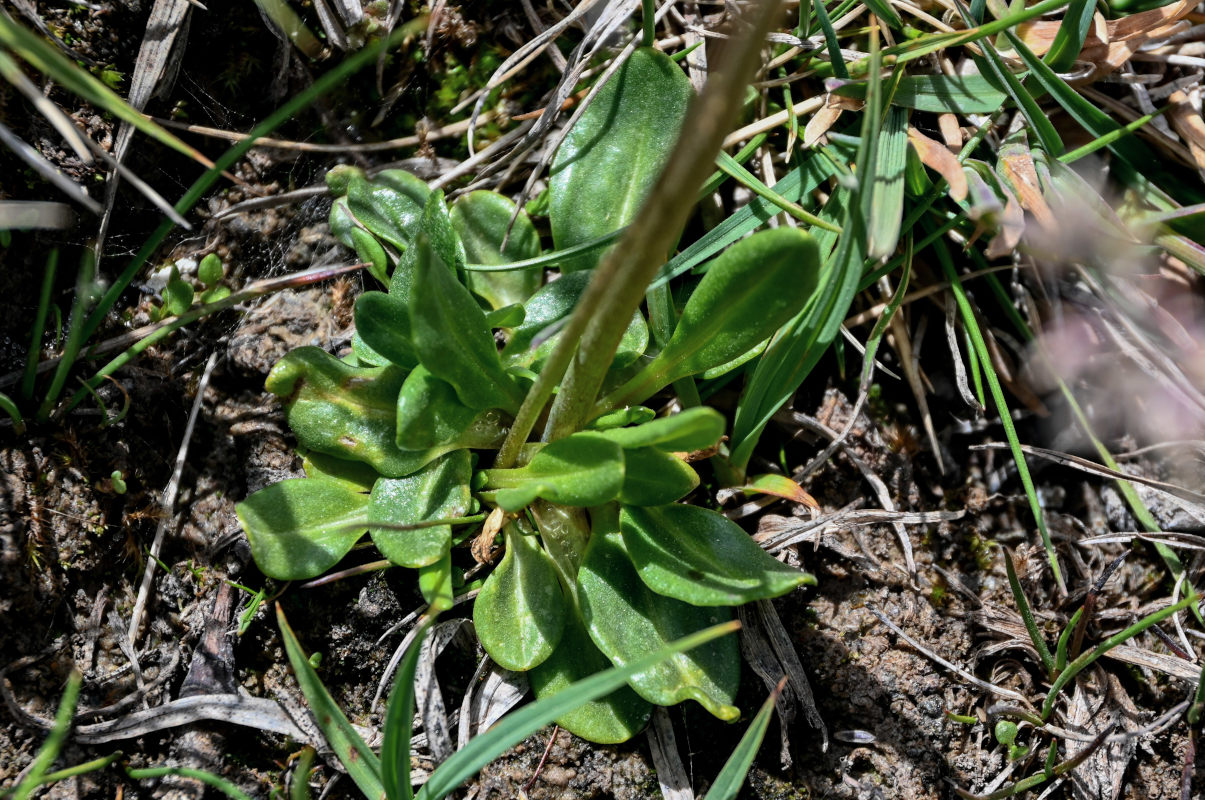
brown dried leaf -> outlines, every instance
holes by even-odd
[[[1015,194],[1022,208],[1031,212],[1041,226],[1049,231],[1054,231],[1057,226],[1054,216],[1042,193],[1037,173],[1031,153],[1026,148],[1012,147],[1006,149],[1002,146],[998,166],[998,175]]]
[[[1188,93],[1177,89],[1169,98],[1170,109],[1169,114],[1173,126],[1188,146],[1194,160],[1199,168],[1205,169],[1205,120],[1199,110],[1199,103],[1194,104]],[[1191,90],[1199,102],[1200,87],[1195,87]]]
[[[963,147],[964,139],[957,115],[950,113],[943,113],[938,116],[939,127],[944,143],[956,155]]]
[[[941,175],[949,185],[949,194],[956,201],[966,200],[968,191],[967,180],[961,165],[954,154],[942,144],[924,135],[911,125],[908,130],[908,138],[923,164]]]
[[[839,119],[843,109],[841,104],[833,102],[834,95],[828,94],[826,98],[825,105],[814,114],[805,127],[802,142],[803,148],[811,148],[821,141],[825,135]]]

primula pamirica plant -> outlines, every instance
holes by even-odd
[[[451,606],[454,588],[453,547],[485,528],[497,532],[506,550],[475,600],[474,618],[481,643],[497,664],[527,673],[538,696],[548,696],[597,671],[632,662],[672,641],[732,617],[734,605],[784,595],[810,577],[766,555],[735,522],[710,509],[678,503],[701,483],[689,455],[715,447],[725,431],[725,418],[710,408],[694,407],[660,418],[640,404],[677,381],[741,364],[804,305],[816,285],[819,256],[814,240],[795,228],[770,229],[738,242],[703,267],[703,277],[678,293],[686,298],[678,316],[666,290],[656,295],[654,328],[639,311],[632,316],[607,364],[601,392],[585,399],[588,421],[567,433],[525,443],[515,463],[488,468],[584,291],[602,248],[590,246],[632,222],[677,137],[692,90],[681,70],[665,55],[642,48],[617,72],[571,132],[553,163],[548,200],[554,252],[542,260],[540,239],[529,217],[501,194],[472,191],[448,207],[442,194],[402,171],[388,171],[371,178],[349,167],[332,172],[332,231],[367,263],[388,291],[368,291],[357,299],[352,351],[341,360],[313,346],[292,351],[273,368],[266,387],[284,400],[290,424],[306,452],[306,478],[287,480],[257,492],[237,507],[261,571],[277,579],[303,579],[319,575],[339,562],[365,533],[390,563],[414,569],[433,615]],[[629,687],[578,708],[557,721],[565,728],[598,743],[624,741],[643,728],[653,707],[693,699],[724,720],[735,719],[740,655],[731,637],[673,657],[629,680]],[[542,266],[560,259],[561,275],[544,283]],[[496,272],[493,268],[534,260],[536,267]]]

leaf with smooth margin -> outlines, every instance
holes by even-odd
[[[595,525],[578,577],[578,597],[586,627],[598,648],[617,666],[623,666],[673,640],[731,618],[731,608],[701,608],[652,592],[640,579],[625,550],[619,531]],[[629,684],[642,697],[655,705],[671,706],[691,698],[722,720],[734,720],[740,712],[733,704],[739,684],[740,657],[737,641],[727,639],[675,656],[629,678]]]
[[[478,410],[502,407],[514,413],[522,402],[524,393],[503,368],[493,338],[481,308],[465,286],[458,281],[443,260],[431,250],[425,235],[420,235],[415,244],[415,281],[411,289],[409,304],[412,340],[420,361],[431,373],[452,385],[464,404]]]
[[[543,683],[545,690],[556,692],[547,695],[537,688],[538,701],[508,715],[485,733],[478,736],[434,771],[417,796],[417,800],[440,800],[473,776],[479,769],[540,728],[578,708],[623,686],[630,676],[645,670],[677,653],[689,651],[739,629],[739,623],[733,622],[715,626],[679,640],[623,668],[613,668],[573,683],[559,690],[551,690],[551,682]],[[549,662],[528,674],[536,686],[535,677]],[[571,655],[585,657],[586,650]],[[569,725],[562,725],[572,731]]]
[[[553,562],[540,546],[538,537],[524,535],[512,524],[503,529],[507,549],[501,562],[488,577],[474,602],[473,619],[479,640],[492,659],[503,668],[518,671],[530,670],[546,660],[556,648],[564,632],[567,603]]]
[[[315,451],[304,454],[302,465],[307,477],[323,479],[342,483],[354,491],[369,493],[380,476],[374,469],[362,462],[339,458]]]
[[[422,622],[396,671],[384,719],[382,723],[383,736],[380,753],[381,777],[386,797],[390,800],[411,800],[413,796],[410,774],[410,750],[415,708],[414,684],[423,642],[431,624]]]
[[[875,259],[886,258],[894,252],[898,243],[903,215],[904,193],[904,175],[908,149],[907,126],[907,113],[903,108],[891,107],[879,133],[878,158],[872,190],[872,206],[874,210],[869,232],[868,257]]]
[[[362,739],[322,683],[301,647],[278,602],[276,610],[278,624],[286,651],[301,690],[312,710],[315,721],[331,748],[354,782],[366,798],[380,799],[386,797],[383,785],[381,761]]]
[[[736,797],[744,783],[756,755],[763,741],[773,715],[776,703],[787,681],[785,675],[760,709],[702,800],[731,800]]]
[[[780,596],[805,583],[815,582],[810,575],[776,560],[759,547],[745,531],[723,515],[705,508],[683,505],[665,505],[651,508],[624,506],[621,515],[621,531],[626,548],[642,580],[653,591],[697,606],[729,606]]]
[[[452,222],[442,190],[435,190],[428,197],[419,224],[419,230],[426,235],[433,251],[445,265],[451,267],[458,278],[463,278],[466,260],[464,247]]]
[[[683,410],[676,414],[658,418],[634,426],[604,430],[601,434],[626,449],[653,447],[672,452],[689,452],[713,447],[723,435],[726,422],[721,413],[709,407],[696,407]]]
[[[422,597],[427,604],[426,615],[435,617],[452,608],[455,604],[454,599],[453,572],[450,550],[444,552],[440,559],[428,565],[418,568],[418,586]]]
[[[597,432],[580,432],[550,443],[538,452],[526,466],[520,468],[485,470],[486,487],[499,490],[496,495],[497,504],[508,511],[518,511],[538,498],[562,505],[590,507],[602,504],[618,498],[624,482],[624,454],[621,446]]]
[[[236,513],[247,535],[256,564],[266,576],[280,580],[301,580],[316,577],[338,563],[368,528],[368,495],[343,483],[321,478],[298,478],[285,480],[261,489],[236,505]]]
[[[414,525],[431,521],[461,517],[467,512],[470,502],[471,458],[468,450],[460,449],[448,453],[416,473],[400,478],[381,478],[373,488],[367,517],[373,542],[385,557],[394,564],[414,568],[426,566],[436,562],[449,551],[452,537],[451,525],[442,525],[406,530],[391,530],[372,526],[381,523],[401,526]]]
[[[891,99],[891,105],[928,112],[964,114],[973,113],[995,113],[1007,101],[1008,95],[999,89],[997,84],[982,75],[951,76],[943,75],[910,75],[902,77]],[[856,99],[865,99],[868,84],[864,82],[833,82],[826,87],[835,94]]]
[[[461,403],[452,385],[437,378],[421,365],[411,371],[402,385],[397,402],[397,426],[396,443],[400,448],[408,450],[421,450],[458,441],[473,424],[479,412]]]
[[[317,347],[306,346],[292,350],[273,367],[265,383],[267,390],[283,398],[288,422],[302,446],[318,452],[367,463],[383,475],[397,477],[408,474],[428,463],[435,455],[400,450],[395,443],[396,402],[405,376],[404,370],[395,366],[361,368],[348,365]]]
[[[418,364],[418,357],[413,344],[410,329],[409,309],[405,301],[393,295],[375,291],[362,293],[355,301],[354,312],[356,335],[376,353],[387,358],[391,363],[410,370]]]
[[[586,242],[626,226],[634,218],[675,145],[693,90],[683,71],[670,57],[651,48],[638,48],[600,90],[559,147],[549,174],[549,218],[555,247],[561,249]],[[598,250],[561,264],[563,273],[596,267],[605,251]]]
[[[541,252],[540,238],[528,215],[522,210],[514,217],[515,205],[508,197],[489,191],[474,191],[457,199],[450,211],[451,223],[464,247],[466,261],[470,263],[496,266],[539,256]],[[470,290],[487,301],[496,310],[512,304],[523,304],[539,288],[542,277],[540,270],[520,270],[507,272],[469,272],[465,279]]]
[[[812,237],[799,229],[784,227],[760,232],[736,244],[717,257],[689,298],[670,340],[663,351],[627,383],[599,402],[595,409],[599,412],[642,401],[675,380],[726,364],[750,350],[793,317],[815,290],[820,264],[819,248]]]
[[[537,347],[535,342],[550,326],[564,324],[590,280],[589,272],[577,272],[564,275],[540,289],[528,299],[524,306],[525,313],[524,322],[515,329],[501,355],[508,365],[523,366],[538,371],[557,344],[558,335],[547,336]],[[649,339],[647,324],[637,310],[622,339],[612,362],[612,369],[621,369],[634,363],[646,350]]]
[[[418,229],[418,223],[430,192],[426,184],[416,177],[402,170],[387,170],[370,178],[359,168],[341,165],[327,173],[327,184],[337,196],[345,196],[347,210],[357,222],[378,237],[402,251],[409,246]],[[353,246],[353,241],[340,239],[348,246]]]
[[[619,497],[621,503],[638,506],[656,506],[676,502],[699,486],[700,479],[695,470],[683,460],[657,447],[645,447],[624,450],[625,468],[624,484]]]

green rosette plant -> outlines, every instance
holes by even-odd
[[[256,563],[271,578],[312,578],[335,566],[366,533],[390,563],[418,570],[418,583],[434,614],[450,607],[455,584],[452,551],[491,519],[505,553],[480,588],[473,615],[480,642],[498,665],[527,672],[538,697],[550,696],[589,674],[633,663],[673,641],[733,618],[735,605],[784,595],[811,578],[764,553],[739,526],[710,508],[680,503],[701,484],[688,454],[716,448],[727,426],[721,413],[699,405],[659,418],[640,404],[674,383],[726,365],[758,348],[806,304],[816,285],[821,254],[811,236],[794,228],[769,229],[737,242],[701,268],[702,278],[679,289],[680,315],[667,290],[656,296],[662,336],[650,336],[650,320],[640,311],[609,321],[619,343],[607,356],[601,389],[575,401],[590,412],[571,431],[531,439],[513,428],[576,313],[599,256],[587,247],[631,223],[676,141],[693,93],[683,73],[667,56],[643,47],[618,71],[578,122],[554,161],[548,203],[554,250],[544,254],[533,222],[505,196],[477,190],[451,204],[411,175],[392,170],[370,177],[351,167],[332,172],[331,231],[367,263],[384,288],[358,297],[352,351],[341,359],[311,347],[291,351],[271,371],[266,386],[280,397],[305,456],[306,477],[270,485],[237,505]],[[558,724],[595,742],[623,742],[644,727],[654,706],[693,700],[721,719],[735,720],[740,657],[735,640],[728,637],[679,654],[631,677],[624,688],[565,713]],[[518,433],[514,459],[492,455]],[[556,264],[563,273],[545,282],[543,268]]]

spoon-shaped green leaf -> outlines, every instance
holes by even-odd
[[[497,504],[509,511],[517,511],[538,498],[568,506],[595,506],[617,498],[624,484],[624,456],[622,447],[598,433],[582,432],[550,443],[538,452],[526,466],[520,468],[485,470],[486,488],[497,489]]]
[[[512,525],[504,529],[506,552],[501,562],[488,577],[475,600],[473,618],[478,637],[492,659],[506,669],[524,671],[532,669],[550,656],[560,641],[565,625],[566,603],[553,561],[542,549],[536,536],[525,536]]]
[[[342,482],[321,478],[286,479],[260,490],[236,506],[236,513],[248,537],[256,564],[265,575],[280,580],[303,580],[319,575],[340,561],[367,529],[369,496]]]
[[[501,407],[514,413],[522,402],[524,393],[503,367],[490,330],[480,306],[428,243],[425,235],[420,235],[415,244],[415,280],[410,293],[409,310],[412,340],[420,361],[430,372],[453,386],[464,405],[479,410]]]
[[[654,447],[671,452],[688,452],[705,449],[715,445],[724,434],[725,422],[722,413],[707,407],[694,407],[676,414],[651,420],[634,426],[610,429],[600,432],[603,436],[619,444],[626,449]]]
[[[626,505],[645,506],[656,506],[675,502],[694,490],[699,484],[699,476],[691,466],[679,458],[657,447],[625,449],[625,478],[619,500]]]
[[[468,509],[470,501],[471,459],[468,450],[454,450],[415,473],[398,479],[382,478],[373,487],[368,515],[370,525],[382,523],[398,526],[405,526],[463,516]],[[435,563],[449,551],[452,535],[450,524],[408,530],[392,530],[381,527],[371,527],[370,532],[373,542],[385,557],[394,564],[409,567],[422,567]]]
[[[635,377],[597,404],[595,412],[600,414],[617,407],[640,402],[673,381],[723,365],[743,355],[797,314],[815,289],[820,262],[819,249],[811,236],[797,229],[784,227],[758,233],[732,246],[716,258],[688,300],[671,339],[662,352]]]
[[[412,239],[430,191],[426,184],[415,176],[401,170],[387,170],[369,179],[362,170],[347,165],[330,170],[326,180],[333,193],[346,196],[346,208],[352,217],[375,235],[401,250],[405,249]],[[341,240],[346,245],[353,246],[353,241]]]
[[[418,365],[407,377],[398,396],[397,415],[397,445],[405,450],[421,450],[455,443],[460,446],[473,448],[497,446],[505,434],[504,414],[496,409],[479,412],[463,404],[451,386],[433,375],[424,367]]]
[[[409,311],[406,303],[398,297],[378,291],[370,291],[362,294],[356,299],[354,313],[357,336],[376,353],[386,358],[392,363],[407,369],[413,368],[418,362],[410,331]]]
[[[624,544],[643,582],[654,592],[699,606],[739,605],[756,600],[780,596],[813,579],[806,573],[777,561],[762,550],[743,529],[717,512],[689,505],[665,505],[656,507],[625,506],[620,516]]]
[[[731,618],[731,609],[698,607],[654,593],[640,579],[625,549],[619,532],[596,523],[578,578],[579,601],[588,631],[596,645],[617,666],[628,664],[680,637]],[[736,641],[720,640],[687,653],[679,654],[629,679],[629,684],[645,699],[657,705],[673,705],[688,699],[694,699],[719,718],[732,721],[740,712],[732,705],[739,682],[740,655]]]
[[[528,215],[521,210],[515,217],[515,203],[497,192],[473,191],[457,199],[450,211],[451,223],[464,246],[466,262],[474,264],[501,265],[539,256],[541,250],[539,236]],[[469,289],[487,301],[494,310],[513,304],[523,304],[539,287],[542,276],[540,270],[516,270],[505,272],[469,272],[466,278]]]

